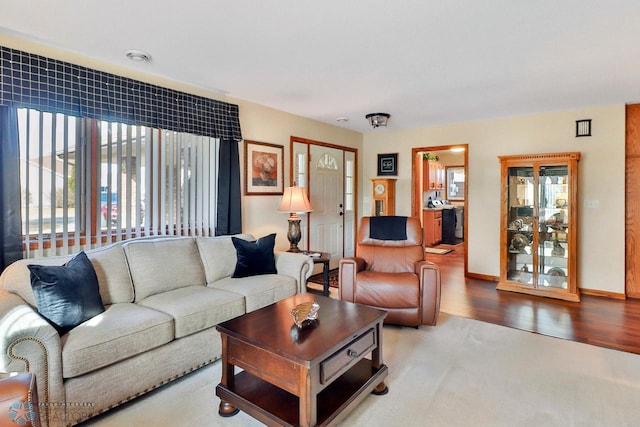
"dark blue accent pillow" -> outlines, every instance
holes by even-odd
[[[103,312],[104,308],[99,291],[97,276],[91,262],[83,250],[62,266],[28,265],[31,276],[31,284],[36,300],[39,313],[48,319],[57,330],[61,336],[83,322]]]
[[[263,237],[254,242],[250,242],[240,238],[232,237],[232,241],[236,249],[237,259],[235,270],[232,276],[234,278],[241,278],[255,275],[270,274],[277,274],[275,262],[274,250],[276,233]]]

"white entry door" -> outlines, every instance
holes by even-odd
[[[310,145],[309,180],[310,201],[314,210],[310,216],[309,235],[309,245],[311,249],[329,253],[331,257],[330,268],[337,268],[339,260],[343,257],[344,243],[344,163],[342,150],[319,145]]]

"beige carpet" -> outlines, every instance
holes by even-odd
[[[387,383],[391,392],[384,396],[371,395],[343,422],[342,426],[492,426],[563,426],[640,426],[640,356],[540,335],[454,316],[442,314],[437,327],[405,328],[385,326],[383,334],[384,359],[390,370]],[[215,386],[221,377],[219,362],[83,425],[96,426],[215,426],[234,427],[257,426],[262,425],[243,413],[231,418],[222,418],[217,415],[218,399],[215,395]]]

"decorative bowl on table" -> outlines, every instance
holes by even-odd
[[[291,311],[291,315],[293,316],[295,325],[301,328],[305,326],[307,323],[317,319],[318,317],[319,304],[309,301],[311,302],[306,302],[296,305]]]

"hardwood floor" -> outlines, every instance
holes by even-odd
[[[497,290],[495,282],[464,278],[463,265],[463,245],[452,246],[439,245],[453,249],[451,253],[444,255],[426,254],[426,258],[440,266],[442,277],[442,288],[441,311],[447,313],[551,336],[634,353],[640,354],[640,299],[617,300],[581,294],[581,302],[576,303]]]

